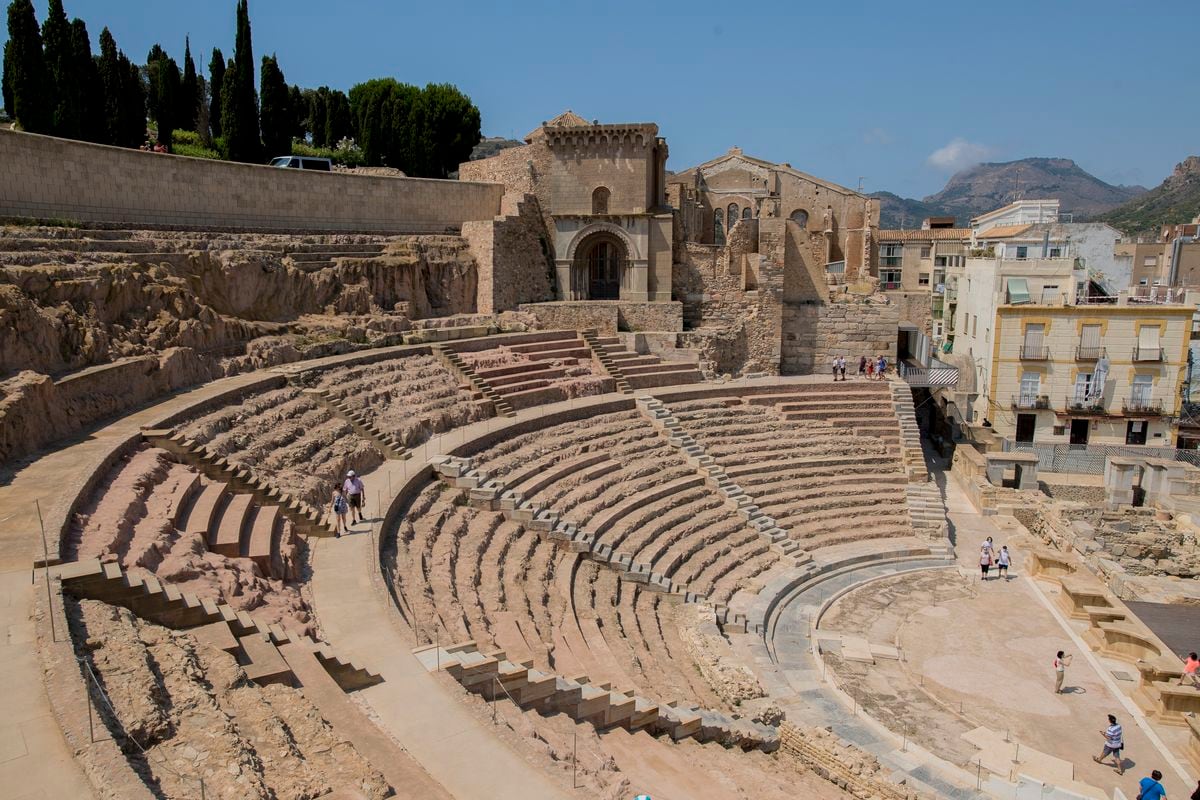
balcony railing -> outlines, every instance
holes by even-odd
[[[1135,394],[1123,401],[1123,411],[1127,414],[1154,415],[1162,415],[1164,412],[1164,406],[1161,399],[1156,399],[1138,394]]]
[[[1160,347],[1153,347],[1145,348],[1135,345],[1133,356],[1134,361],[1145,362],[1160,362],[1164,361],[1164,350]]]
[[[1102,347],[1088,347],[1078,346],[1076,350],[1075,360],[1080,361],[1096,361],[1100,358],[1106,356],[1106,348]]]
[[[881,289],[886,291],[891,290],[899,290],[901,287],[901,281],[885,281],[881,283]]]
[[[1020,358],[1023,360],[1049,360],[1049,348],[1046,346],[1040,346],[1022,345],[1020,351]]]
[[[1049,409],[1050,405],[1049,396],[1045,395],[1021,394],[1012,396],[1012,406],[1017,409]]]
[[[1091,397],[1082,393],[1066,396],[1064,406],[1067,411],[1077,413],[1100,414],[1105,413],[1104,402],[1103,397]]]

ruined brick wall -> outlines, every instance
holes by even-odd
[[[537,198],[545,229],[550,231],[554,228],[550,213],[550,195],[546,179],[549,170],[550,154],[544,144],[528,144],[523,146],[504,149],[493,157],[462,163],[459,167],[459,180],[502,184],[505,188],[505,194],[517,197],[530,194]],[[553,249],[553,236],[549,244]]]
[[[552,238],[545,227],[545,220],[535,195],[525,194],[517,200],[506,194],[505,207],[515,206],[515,214],[485,221],[470,221],[463,224],[462,234],[476,260],[478,277],[477,313],[489,314],[517,308],[519,304],[551,300],[555,296],[554,287],[555,274],[552,250]]]
[[[837,302],[826,304],[784,304],[782,314],[782,360],[781,369],[784,374],[810,374],[824,370],[836,354],[855,360],[862,355],[886,354],[890,365],[894,365],[898,325],[900,320],[898,308],[894,305],[876,302]]]
[[[0,129],[0,216],[67,219],[127,225],[286,231],[441,232],[470,220],[490,219],[499,212],[503,186],[459,181],[341,175],[165,155]]]
[[[926,335],[932,335],[932,314],[931,307],[932,295],[926,286],[923,291],[905,292],[887,292],[887,298],[898,307],[900,320],[916,325]]]
[[[656,332],[677,332],[683,330],[682,304],[677,302],[642,302],[618,301],[565,301],[545,302],[521,305],[518,310],[535,315],[543,328],[583,330],[590,328],[607,335],[623,332],[651,331]]]

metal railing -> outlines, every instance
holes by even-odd
[[[1049,348],[1045,346],[1022,345],[1020,349],[1020,358],[1023,360],[1049,360]]]
[[[1156,458],[1184,462],[1200,467],[1200,451],[1184,449],[1138,445],[1080,445],[1019,442],[1004,438],[1003,449],[1008,452],[1017,451],[1035,453],[1039,458],[1038,470],[1047,472],[1089,474],[1103,474],[1107,458],[1112,457]]]
[[[1106,356],[1106,347],[1091,347],[1077,346],[1074,360],[1081,361],[1095,361],[1102,357]]]
[[[1135,345],[1133,353],[1133,360],[1144,362],[1162,362],[1164,359],[1164,349],[1161,347],[1153,347],[1145,348]]]
[[[1086,413],[1106,413],[1103,397],[1092,397],[1086,394],[1080,393],[1072,395],[1065,396],[1064,407],[1067,411]]]
[[[1164,404],[1162,400],[1149,397],[1138,394],[1135,394],[1124,400],[1122,405],[1124,413],[1129,414],[1162,415],[1164,412]]]
[[[1012,395],[1011,404],[1014,408],[1021,409],[1050,409],[1050,405],[1049,396],[1045,395],[1024,394]]]

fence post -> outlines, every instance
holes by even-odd
[[[48,547],[44,526],[44,522],[40,506],[40,501],[35,498],[35,506],[37,513],[43,546],[44,558],[44,576],[46,584],[47,600],[48,606],[47,610],[52,634],[52,642],[57,642],[53,609],[52,594],[50,584],[49,568]]]

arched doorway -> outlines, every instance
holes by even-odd
[[[576,286],[581,288],[586,287],[586,298],[594,300],[613,300],[620,299],[620,290],[624,271],[628,263],[628,254],[623,243],[616,235],[606,232],[601,232],[592,235],[582,242],[576,252],[575,262]]]

